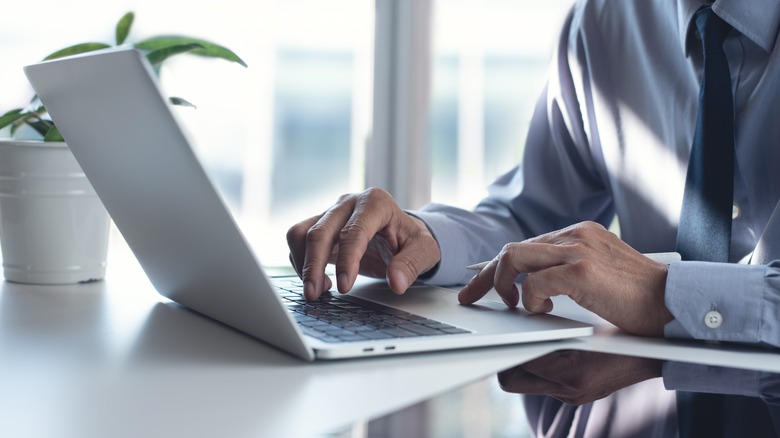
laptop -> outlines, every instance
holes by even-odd
[[[384,282],[361,278],[349,295],[329,294],[310,304],[300,295],[301,285],[297,277],[275,279],[266,274],[193,151],[191,143],[160,90],[158,80],[143,54],[133,49],[112,49],[26,66],[25,73],[56,124],[93,187],[157,291],[169,299],[306,360],[348,358],[543,341],[592,335],[592,326],[550,315],[533,315],[521,309],[507,309],[504,305],[486,301],[470,306],[459,305],[454,291],[416,284],[403,296],[395,296]]]

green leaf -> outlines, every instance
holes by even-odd
[[[56,126],[51,126],[51,127],[46,133],[44,137],[44,141],[47,142],[60,142],[64,141],[64,140]]]
[[[198,108],[195,105],[184,99],[179,97],[170,97],[169,100],[171,104],[180,106],[189,107],[196,109]]]
[[[55,52],[51,54],[44,58],[44,61],[49,60],[60,58],[64,57],[93,51],[107,48],[111,47],[108,44],[91,42],[92,43],[83,43],[68,47]]]
[[[20,109],[14,109],[7,112],[2,116],[0,116],[0,129],[2,129],[9,125],[10,125],[20,119],[24,118],[28,114],[22,113],[23,109],[19,108]]]
[[[37,119],[39,118],[33,119],[32,117],[25,120],[25,123],[30,126],[37,131],[40,135],[45,137],[54,125],[53,122],[45,120]]]
[[[150,64],[155,65],[161,64],[167,58],[177,54],[190,52],[202,47],[198,44],[191,43],[191,44],[174,45],[149,52],[146,56],[150,63]]]
[[[33,119],[33,117],[28,114],[25,114],[25,117],[22,118],[13,123],[12,124],[10,128],[10,135],[13,139],[18,129],[24,126],[29,124]]]
[[[247,67],[246,63],[232,51],[224,47],[208,41],[200,39],[182,36],[160,36],[150,38],[146,40],[139,42],[134,45],[137,49],[148,51],[153,51],[163,49],[169,47],[190,44],[197,44],[203,47],[191,51],[190,53],[202,56],[219,58],[238,63],[243,66]]]
[[[134,12],[128,12],[122,16],[118,23],[117,23],[115,32],[116,38],[116,45],[120,45],[124,43],[129,33],[134,20]]]
[[[10,135],[12,138],[14,137],[16,132],[19,128],[25,124],[25,120],[18,120],[18,121],[12,124],[10,130]]]
[[[24,110],[21,108],[18,108],[7,111],[3,116],[0,116],[0,118],[1,118],[14,114],[18,114],[22,112]]]

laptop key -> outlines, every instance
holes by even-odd
[[[426,318],[422,317],[418,315],[410,314],[407,314],[403,315],[398,315],[397,317],[401,319],[412,321],[431,321]]]
[[[443,323],[435,321],[430,320],[426,322],[422,322],[422,324],[428,327],[435,329],[441,330],[449,328],[454,328],[454,327],[448,324]]]
[[[328,329],[324,332],[329,335],[334,336],[343,336],[352,335],[356,333],[349,330],[343,329]]]
[[[372,323],[370,324],[366,324],[366,326],[371,328],[375,330],[389,330],[394,329],[397,327],[394,325],[383,323]]]
[[[389,339],[395,338],[397,336],[392,336],[388,334],[384,333],[380,331],[367,331],[365,332],[360,332],[361,335],[366,337],[366,338],[374,340]]]
[[[301,331],[306,335],[311,336],[317,338],[322,338],[328,336],[328,334],[305,326],[301,326]]]
[[[319,322],[317,319],[304,315],[298,314],[294,314],[295,319],[298,323],[302,325],[311,326],[311,324]]]
[[[443,329],[441,330],[445,332],[445,333],[450,334],[455,334],[472,333],[468,330],[462,329],[454,327],[451,328]]]
[[[421,325],[411,324],[406,324],[400,325],[398,327],[415,333],[421,335],[429,336],[440,335],[444,335],[447,333],[427,327]]]
[[[394,315],[384,314],[380,314],[376,316],[377,319],[388,320],[395,320],[399,319]]]
[[[410,337],[419,336],[418,334],[411,332],[410,331],[398,328],[394,328],[390,329],[385,329],[380,332],[382,332],[390,335],[393,337]]]
[[[342,340],[347,341],[358,341],[367,340],[369,339],[365,337],[358,334],[355,334],[351,335],[341,335],[339,336]]]

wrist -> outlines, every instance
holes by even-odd
[[[441,257],[441,249],[435,236],[430,228],[425,221],[410,212],[406,212],[408,216],[412,218],[417,225],[420,237],[425,243],[425,251],[431,251],[435,256],[436,262],[434,266],[427,270],[420,273],[417,279],[424,281],[433,277],[436,273],[440,265]]]

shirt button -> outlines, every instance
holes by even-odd
[[[717,311],[709,311],[705,316],[704,321],[706,326],[713,329],[720,327],[722,323],[723,319],[721,314]]]
[[[741,215],[741,211],[740,207],[736,204],[733,204],[732,211],[732,219],[734,220],[738,219]]]

